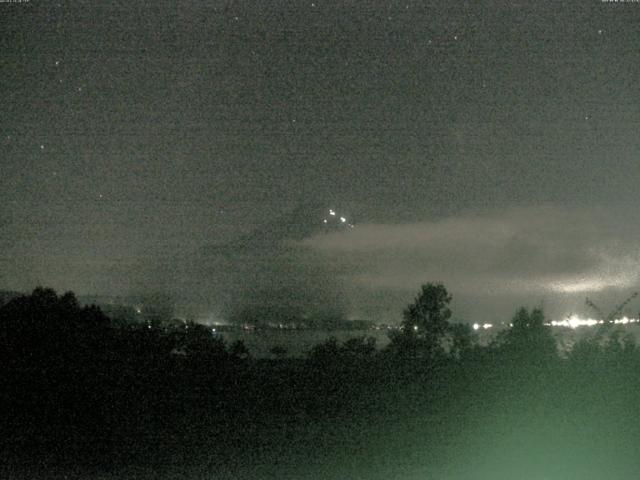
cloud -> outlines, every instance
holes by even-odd
[[[314,236],[301,242],[324,254],[328,260],[358,267],[344,273],[345,279],[364,303],[368,291],[416,291],[423,282],[441,280],[456,296],[481,299],[486,303],[499,298],[502,303],[515,302],[524,298],[555,298],[572,294],[582,296],[596,292],[628,289],[637,285],[640,260],[640,249],[635,241],[640,229],[634,223],[603,209],[587,209],[544,207],[523,207],[451,217],[437,221],[402,224],[362,224],[349,231]]]

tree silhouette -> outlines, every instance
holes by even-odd
[[[458,323],[450,325],[449,332],[451,338],[450,353],[452,357],[460,359],[464,357],[474,346],[475,336],[471,328],[468,324]]]
[[[38,287],[29,295],[15,298],[0,308],[0,341],[4,353],[13,362],[42,362],[50,365],[55,357],[56,361],[96,354],[103,349],[105,341],[108,336],[109,319],[95,306],[81,307],[73,293],[68,292],[59,297],[53,289]]]
[[[313,346],[309,353],[309,357],[312,362],[321,365],[329,365],[335,363],[340,353],[340,348],[336,337],[332,336],[323,342]]]
[[[360,359],[370,358],[374,356],[376,352],[375,344],[377,340],[373,337],[361,336],[348,339],[343,344],[340,349],[341,354],[351,358]]]
[[[514,359],[535,363],[553,358],[557,355],[557,346],[549,326],[545,325],[545,319],[543,311],[537,307],[530,312],[526,308],[522,307],[515,312],[510,328],[501,332],[494,341],[494,346]]]
[[[403,312],[402,332],[395,332],[391,337],[391,348],[402,355],[431,357],[444,353],[443,341],[450,330],[449,320],[451,316],[451,311],[449,307],[452,297],[442,284],[427,283],[423,285],[419,294],[412,303]]]
[[[281,359],[285,357],[287,353],[287,349],[284,347],[280,345],[276,345],[270,349],[270,353],[275,357],[278,359]]]
[[[184,333],[182,333],[184,346],[188,355],[197,359],[224,359],[228,355],[224,339],[218,336],[213,335],[209,327],[198,323],[190,322],[185,325]]]
[[[250,357],[250,353],[244,342],[241,340],[236,340],[230,347],[229,351],[232,358],[242,360],[246,360]]]

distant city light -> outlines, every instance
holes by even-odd
[[[614,320],[614,324],[621,324],[636,323],[639,321],[636,319],[630,319],[625,316],[619,319]]]
[[[565,319],[558,321],[552,321],[550,326],[561,327],[565,327],[574,329],[581,326],[593,326],[603,322],[590,318],[582,318],[576,315],[571,315]]]
[[[553,320],[545,324],[545,325],[553,327],[561,327],[575,329],[579,327],[591,327],[608,323],[619,325],[624,325],[640,323],[640,319],[635,319],[624,316],[618,319],[614,319],[607,322],[603,320],[598,320],[591,318],[583,318],[575,314],[567,317],[567,318],[560,320]],[[493,329],[494,325],[490,323],[474,323],[472,327],[474,331],[483,330]],[[509,323],[507,327],[513,327],[513,323]]]
[[[344,223],[346,222],[346,218],[344,217],[340,217],[341,222]]]
[[[586,326],[591,327],[597,325],[604,324],[605,320],[598,320],[590,318],[582,318],[577,315],[571,315],[565,319],[558,321],[551,321],[550,325],[556,327],[565,327],[574,329],[579,327]],[[640,322],[638,319],[631,319],[625,316],[618,319],[611,320],[611,321],[605,323],[611,323],[619,325],[625,325]]]
[[[330,215],[335,216],[336,214],[334,210],[330,209],[329,212]]]
[[[474,323],[473,325],[473,329],[476,330],[482,329],[486,330],[492,328],[493,326],[493,324],[489,323],[477,324],[479,323]]]

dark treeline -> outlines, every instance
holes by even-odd
[[[489,346],[479,346],[469,325],[451,323],[450,296],[443,285],[426,284],[404,312],[402,328],[393,332],[389,347],[378,351],[373,338],[354,338],[342,343],[333,338],[312,348],[306,359],[288,358],[283,347],[273,348],[273,359],[254,359],[241,341],[229,344],[205,326],[191,323],[178,328],[114,323],[96,307],[81,307],[72,292],[59,296],[53,290],[38,288],[32,294],[11,299],[0,308],[1,416],[1,478],[467,478],[631,478],[640,465],[636,454],[640,425],[637,414],[640,403],[640,352],[629,332],[604,327],[561,356],[541,310],[520,308],[512,318],[512,327],[501,332]]]

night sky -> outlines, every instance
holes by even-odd
[[[543,305],[552,317],[585,310],[585,295],[602,302],[605,311],[640,286],[640,213],[637,208],[640,177],[640,3],[581,1],[366,2],[360,1],[61,2],[32,0],[25,3],[0,3],[1,162],[0,189],[0,288],[27,290],[38,284],[79,293],[120,294],[166,290],[182,309],[225,316],[247,302],[294,302],[297,309],[330,305],[348,316],[393,322],[425,281],[443,281],[454,296],[454,317],[465,320],[507,320],[518,305]],[[321,224],[331,208],[355,224],[354,228],[326,228]]]

